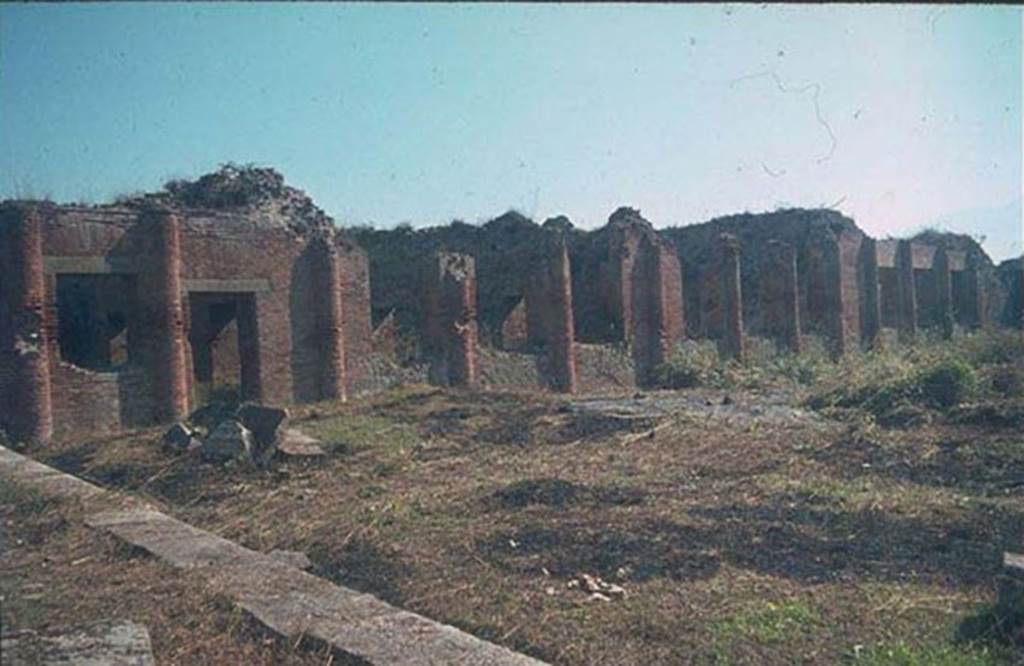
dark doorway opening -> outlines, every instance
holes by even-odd
[[[136,284],[134,276],[114,274],[92,275],[60,274],[56,279],[58,334],[58,343],[62,360],[82,368],[99,371],[111,371],[130,363],[136,354],[137,333],[131,325],[136,311]]]
[[[227,403],[260,399],[259,372],[259,347],[256,314],[255,295],[251,293],[231,293],[189,292],[190,316],[189,340],[192,352],[196,404]]]

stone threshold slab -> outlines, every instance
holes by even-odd
[[[340,586],[135,502],[129,508],[97,512],[85,518],[88,526],[109,532],[121,540],[145,550],[174,567],[202,575],[214,591],[225,596],[276,633],[288,637],[307,636],[324,642],[341,652],[379,665],[543,666],[543,662],[477,638],[458,629],[388,604],[373,596]],[[55,495],[74,496],[87,501],[115,494],[0,447],[0,475]]]

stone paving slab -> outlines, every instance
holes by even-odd
[[[88,482],[33,460],[0,445],[0,475],[19,480],[48,495],[69,498],[84,499],[101,497],[106,494],[104,490]]]
[[[398,608],[369,595],[334,584],[274,558],[192,526],[138,503],[126,509],[100,511],[85,518],[88,525],[111,533],[119,539],[147,551],[175,567],[201,574],[213,590],[227,597],[273,631],[290,638],[304,635],[323,641],[341,652],[381,665],[543,666],[543,662],[474,637],[456,628]],[[85,499],[114,495],[93,485],[56,471],[0,446],[0,475],[31,486]]]
[[[155,666],[149,633],[144,626],[132,622],[118,621],[55,629],[42,633],[31,631],[17,632],[0,636],[0,663],[11,666],[52,666],[73,664],[77,666]]]
[[[819,420],[813,412],[789,405],[786,396],[781,394],[766,394],[754,398],[741,394],[735,395],[735,402],[722,403],[721,398],[712,402],[708,396],[694,393],[668,393],[650,392],[641,397],[580,398],[569,401],[568,406],[571,411],[578,414],[589,414],[622,419],[660,419],[670,417],[680,413],[720,420],[760,420],[765,422],[781,424],[796,422],[815,422]]]

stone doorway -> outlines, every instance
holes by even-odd
[[[259,348],[255,294],[250,292],[189,292],[189,328],[188,337],[192,353],[194,401],[199,406],[215,403],[235,403],[246,400],[258,401],[260,397],[259,374]]]

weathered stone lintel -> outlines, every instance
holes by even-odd
[[[44,256],[43,261],[44,274],[132,274],[140,272],[139,262],[134,257],[106,256]]]
[[[187,279],[183,281],[185,290],[191,292],[239,293],[258,293],[271,291],[270,282],[264,278],[256,278],[252,279]]]

